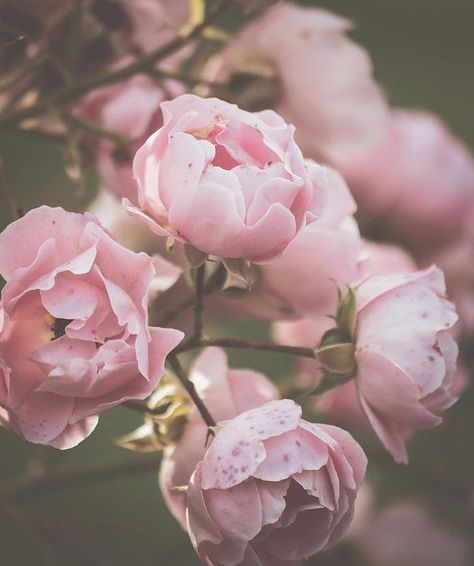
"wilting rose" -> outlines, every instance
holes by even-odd
[[[347,154],[360,147],[367,147],[381,139],[385,126],[387,110],[383,95],[373,79],[370,59],[365,50],[348,38],[347,33],[353,26],[349,21],[324,9],[306,8],[283,2],[269,9],[260,17],[246,26],[214,60],[208,72],[213,79],[224,82],[230,79],[231,94],[233,82],[241,85],[242,104],[248,99],[249,104],[260,102],[269,108],[273,103],[276,111],[296,127],[296,139],[306,156],[336,165]],[[261,97],[267,80],[268,100],[254,101],[254,95]],[[263,84],[252,92],[252,75]],[[250,85],[247,93],[243,80]]]
[[[323,188],[326,199],[326,205],[318,219],[301,230],[279,259],[269,264],[257,268],[256,282],[249,293],[237,293],[236,306],[264,318],[284,318],[288,317],[326,315],[334,312],[337,304],[337,289],[352,283],[359,277],[359,264],[362,242],[353,215],[356,209],[354,201],[342,178],[335,172],[308,162],[308,171],[315,186]]]
[[[458,349],[450,331],[458,319],[453,306],[446,298],[444,278],[440,270],[434,267],[423,271],[412,273],[372,277],[357,288],[357,321],[355,335],[355,357],[357,365],[356,377],[361,404],[375,432],[397,462],[407,462],[405,442],[416,430],[436,426],[442,422],[440,414],[455,402],[457,398],[453,391],[453,377],[455,373]]]
[[[3,325],[0,334],[0,366],[4,375],[0,385],[0,406],[9,414],[2,418],[3,424],[31,442],[66,448],[74,446],[90,434],[97,423],[99,413],[128,399],[147,397],[155,388],[164,371],[164,358],[182,339],[182,333],[173,329],[149,328],[147,311],[149,287],[155,273],[150,257],[143,253],[136,254],[117,244],[90,214],[76,214],[44,206],[30,212],[7,228],[0,236],[0,272],[7,282],[1,297]]]
[[[427,112],[403,110],[393,112],[383,141],[369,149],[356,151],[339,165],[363,213],[380,219],[381,228],[387,236],[394,236],[402,240],[418,253],[425,253],[449,242],[461,235],[467,222],[472,221],[474,206],[474,160],[465,146],[451,134],[441,120]]]
[[[199,395],[217,422],[233,418],[243,412],[279,398],[278,390],[263,374],[249,369],[229,369],[225,352],[218,348],[207,348],[196,360],[190,372],[190,378],[193,382]],[[185,493],[175,488],[187,485],[197,464],[203,457],[206,449],[207,427],[197,410],[193,407],[187,418],[187,423],[180,437],[174,446],[166,447],[160,467],[160,484],[163,495],[171,511],[185,528]]]
[[[137,153],[134,162],[134,172],[138,185],[138,208],[129,206],[129,211],[141,217],[157,235],[172,236],[208,254],[226,258],[244,258],[250,261],[262,263],[272,261],[281,254],[303,226],[314,220],[322,205],[322,191],[312,183],[303,157],[293,138],[294,129],[273,112],[249,113],[216,98],[203,99],[193,95],[184,95],[162,105],[164,126],[152,135]]]
[[[301,418],[301,408],[291,400],[269,402],[220,425],[216,435],[193,475],[187,493],[187,524],[191,540],[202,560],[214,565],[257,564],[295,564],[333,543],[346,531],[352,518],[355,498],[365,473],[366,458],[361,448],[347,432],[332,426],[309,423]]]

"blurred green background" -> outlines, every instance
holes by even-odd
[[[0,430],[0,563],[10,566],[59,565],[191,565],[197,563],[187,538],[171,518],[162,501],[156,481],[159,456],[152,458],[128,453],[112,444],[112,440],[140,424],[140,417],[119,407],[102,416],[99,426],[93,436],[74,450],[65,453],[24,443],[8,432]],[[376,77],[383,86],[392,105],[427,108],[435,112],[448,122],[452,130],[472,147],[474,143],[472,104],[474,99],[473,34],[474,4],[473,0],[356,0],[330,0],[304,3],[329,8],[354,20],[358,26],[352,35],[370,51],[374,62]],[[472,444],[474,425],[474,394],[471,387],[456,406],[449,411],[441,428],[419,434],[410,445],[411,466],[396,466],[374,440],[361,438],[370,458],[369,474],[377,488],[381,502],[407,495],[425,503],[438,522],[457,533],[474,538],[474,463]],[[62,168],[62,146],[40,139],[32,139],[0,133],[0,156],[19,204],[26,210],[43,203],[75,210],[83,209],[94,190],[94,175],[89,180],[86,194],[79,195]],[[41,493],[30,492],[26,497],[7,505],[1,494],[40,472],[46,466],[57,474],[66,469],[78,472],[86,466],[93,466],[91,475],[82,476],[75,487],[56,483]],[[255,367],[276,378],[284,376],[292,364],[290,359],[261,354],[231,354],[233,365]],[[320,555],[310,563],[331,566],[361,566],[364,562],[349,548],[343,546]],[[263,339],[268,330],[264,323],[235,324],[234,333]],[[8,207],[1,201],[0,228],[10,221]],[[122,475],[108,473],[108,468],[118,462],[126,466]]]

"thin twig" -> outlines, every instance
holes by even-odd
[[[164,312],[163,316],[158,320],[157,325],[160,326],[166,326],[176,318],[183,312],[191,308],[194,304],[194,296],[192,296],[187,298],[174,308]],[[221,263],[220,266],[212,273],[205,284],[203,294],[204,296],[212,293],[221,287],[225,277],[225,268]]]
[[[203,311],[204,305],[203,301],[204,297],[205,273],[206,265],[204,261],[195,271],[195,285],[194,308],[194,327],[193,340],[200,341],[203,333]]]
[[[152,65],[172,54],[192,40],[198,37],[221,13],[224,9],[232,3],[227,0],[221,0],[216,3],[214,8],[210,9],[204,21],[198,25],[186,36],[178,36],[154,51],[135,62],[106,75],[101,74],[72,87],[63,89],[51,96],[40,101],[36,104],[22,110],[6,114],[0,118],[0,124],[5,126],[16,124],[22,121],[42,114],[52,107],[64,105],[97,88],[124,80],[138,73],[147,72]]]
[[[224,348],[229,348],[265,351],[286,354],[313,359],[317,358],[314,352],[311,348],[282,345],[269,343],[252,342],[237,338],[229,338],[206,339],[202,339],[198,341],[190,340],[177,347],[174,351],[176,354],[188,351],[193,349],[214,346],[218,346]]]
[[[65,117],[65,121],[70,123],[76,127],[92,134],[97,137],[107,139],[126,149],[130,149],[130,142],[123,136],[117,133],[107,129],[94,122],[89,121],[73,114],[69,114]]]
[[[216,422],[213,418],[206,406],[198,394],[193,383],[186,375],[176,356],[170,354],[168,361],[180,382],[186,390],[197,408],[208,427],[212,427],[216,426]]]

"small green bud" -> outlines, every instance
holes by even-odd
[[[352,343],[346,343],[340,343],[324,345],[319,348],[315,351],[318,360],[320,361],[321,365],[332,373],[339,375],[350,375],[355,371],[356,363],[354,353],[354,347]]]
[[[339,299],[335,318],[337,327],[340,330],[347,333],[351,337],[353,337],[356,324],[357,313],[356,296],[354,290],[350,287],[345,294],[339,289],[338,291]]]

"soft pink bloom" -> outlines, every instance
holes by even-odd
[[[424,258],[425,263],[435,263],[442,268],[446,276],[447,283],[451,298],[456,305],[457,311],[460,317],[460,324],[458,330],[468,334],[474,333],[474,232],[474,225],[471,224],[469,230],[455,241],[440,250],[434,250],[432,254]]]
[[[417,270],[417,264],[410,254],[404,249],[393,244],[377,243],[365,240],[361,254],[361,271],[360,275],[362,279],[369,276],[380,275],[385,275],[393,273],[408,273]]]
[[[369,216],[380,217],[381,223],[387,235],[394,235],[409,244],[411,249],[424,252],[452,240],[461,234],[474,209],[474,161],[466,147],[450,133],[441,120],[427,112],[398,110],[392,113],[384,140],[370,149],[359,149],[338,164],[356,198],[362,212]]]
[[[301,418],[301,408],[291,400],[271,401],[261,407],[246,412],[220,426],[202,461],[198,465],[191,479],[187,493],[187,524],[192,543],[206,564],[220,565],[253,564],[296,564],[336,541],[343,535],[351,522],[355,498],[365,473],[366,458],[361,448],[347,432],[332,426],[309,423]]]
[[[337,286],[342,287],[354,282],[359,277],[359,261],[362,243],[353,215],[356,209],[355,203],[346,185],[340,175],[331,170],[311,165],[309,172],[315,186],[323,188],[326,198],[326,205],[318,219],[301,230],[278,260],[258,268],[257,280],[250,293],[238,293],[237,298],[237,305],[258,316],[266,318],[283,318],[295,316],[326,315],[335,312],[337,301]]]
[[[311,181],[307,166],[293,138],[294,127],[289,126],[274,112],[249,113],[216,98],[205,99],[188,94],[162,104],[164,126],[150,137],[136,155],[134,162],[134,172],[138,185],[138,205],[144,212],[130,206],[128,211],[141,217],[157,235],[173,237],[211,255],[228,258],[241,258],[262,263],[272,261],[280,255],[304,225],[314,220],[322,205],[322,190]]]
[[[424,508],[413,502],[406,501],[390,505],[377,514],[373,513],[369,520],[365,521],[365,526],[354,533],[353,541],[361,551],[365,560],[364,564],[368,566],[467,566],[472,563],[469,559],[469,543],[458,535],[451,533],[435,523]]]
[[[103,227],[109,232],[118,243],[134,251],[147,251],[147,253],[154,253],[158,251],[164,254],[166,242],[160,239],[159,240],[137,219],[126,213],[119,199],[108,190],[101,189],[94,200],[88,205],[88,211],[95,215],[98,219]],[[157,244],[163,244],[158,247]]]
[[[440,269],[433,268],[413,273],[371,277],[357,288],[357,322],[355,344],[355,356],[357,364],[356,377],[361,404],[375,432],[397,462],[407,462],[405,442],[418,429],[436,426],[442,422],[440,414],[457,400],[452,390],[458,349],[450,331],[458,319],[453,306],[446,298],[444,278]]]
[[[225,80],[240,73],[252,73],[276,80],[279,86],[275,108],[285,119],[296,126],[296,138],[306,156],[331,163],[336,163],[355,148],[368,146],[382,137],[387,113],[385,101],[380,89],[373,80],[371,62],[365,50],[349,39],[347,33],[353,26],[349,21],[326,10],[299,6],[282,2],[264,12],[262,16],[245,27],[213,63],[210,72],[219,80]]]
[[[92,92],[84,97],[77,109],[78,114],[85,118],[114,133],[121,135],[125,139],[130,141],[131,146],[129,152],[118,146],[115,142],[104,139],[100,140],[96,148],[98,172],[104,186],[120,197],[126,197],[136,201],[137,195],[136,183],[133,179],[132,163],[134,154],[146,140],[151,133],[162,126],[163,122],[160,105],[166,98],[165,92],[158,85],[145,75],[136,75],[126,81],[106,86]],[[167,81],[167,86],[175,96],[183,90],[173,81]],[[128,58],[121,61],[116,67],[118,68],[133,61]]]
[[[189,16],[189,0],[119,0],[130,20],[129,31],[127,35],[128,42],[133,50],[147,53],[156,50],[177,36],[177,31],[186,24]]]
[[[249,369],[229,369],[225,352],[218,348],[208,348],[196,359],[190,372],[190,378],[193,382],[197,391],[216,421],[231,419],[244,411],[258,407],[269,401],[279,399],[278,389],[262,374]],[[172,513],[185,528],[185,516],[186,494],[173,488],[187,485],[198,462],[203,458],[206,448],[207,427],[197,410],[193,407],[188,417],[188,421],[181,436],[176,444],[165,449],[160,467],[160,484],[163,495]]]
[[[76,214],[43,206],[30,212],[7,228],[0,236],[0,274],[8,281],[2,292],[3,324],[0,334],[0,366],[4,374],[0,384],[0,406],[8,412],[7,426],[31,442],[51,445],[62,449],[74,446],[91,433],[97,423],[99,412],[133,398],[143,399],[152,393],[164,372],[164,358],[182,339],[182,333],[174,329],[149,328],[147,311],[149,287],[155,272],[150,258],[145,253],[136,254],[117,244],[90,214]]]

